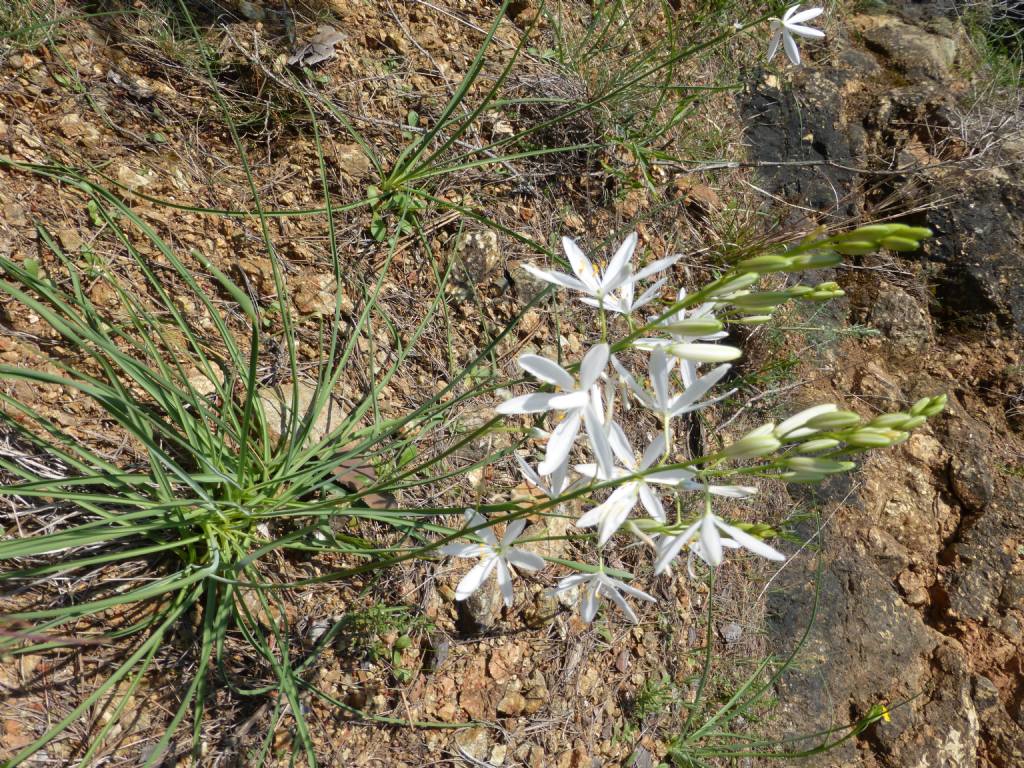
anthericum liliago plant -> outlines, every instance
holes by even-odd
[[[265,305],[198,251],[183,256],[122,198],[65,167],[0,161],[5,169],[49,179],[82,198],[97,229],[95,243],[116,252],[124,274],[90,269],[38,225],[42,259],[0,258],[5,312],[30,313],[59,351],[47,366],[0,365],[0,382],[63,390],[90,403],[120,447],[113,455],[66,433],[59,419],[10,387],[0,389],[5,510],[0,538],[4,606],[14,606],[0,624],[0,655],[73,654],[77,648],[117,646],[121,656],[98,672],[73,706],[54,715],[3,766],[19,766],[87,720],[75,757],[84,766],[100,754],[146,676],[156,671],[172,638],[187,645],[176,702],[138,762],[159,765],[172,749],[202,755],[205,712],[213,686],[270,700],[270,731],[285,722],[309,766],[317,760],[305,715],[310,697],[346,708],[309,674],[344,626],[336,622],[307,647],[295,639],[285,608],[286,593],[331,580],[346,581],[411,560],[452,556],[475,561],[456,589],[460,600],[495,578],[506,604],[515,601],[515,578],[546,578],[545,568],[560,569],[556,591],[575,597],[588,623],[608,600],[633,622],[636,602],[656,602],[609,563],[609,552],[630,542],[649,548],[654,573],[668,574],[684,554],[687,571],[720,565],[727,550],[743,550],[774,561],[784,557],[768,524],[731,519],[720,504],[755,500],[758,478],[811,483],[851,469],[862,452],[899,443],[945,404],[942,395],[867,421],[832,404],[820,405],[727,442],[716,435],[699,451],[680,440],[680,421],[714,404],[724,407],[730,364],[741,352],[727,341],[731,327],[767,323],[777,307],[791,300],[824,301],[842,294],[836,283],[796,284],[770,291],[757,288],[763,274],[794,274],[838,264],[843,254],[915,249],[929,231],[897,224],[873,225],[836,235],[815,234],[796,244],[743,260],[703,287],[671,286],[675,256],[633,269],[636,236],[630,236],[604,266],[596,265],[569,239],[563,245],[572,274],[533,269],[536,276],[574,294],[595,313],[589,350],[573,365],[525,354],[518,364],[540,386],[497,403],[493,393],[525,385],[490,372],[499,343],[516,327],[518,316],[436,392],[399,417],[382,415],[379,400],[443,307],[445,275],[439,275],[436,297],[413,330],[396,328],[380,298],[395,244],[374,283],[364,288],[351,325],[341,322],[341,274],[323,153],[320,168],[331,261],[340,288],[311,369],[301,360],[286,287],[266,223],[274,212],[227,212],[257,218],[273,271],[275,298]],[[457,528],[451,522],[463,508],[431,506],[434,493],[487,464],[513,460],[543,499],[527,507],[518,502],[478,504]],[[520,545],[528,515],[565,514],[571,499],[584,501],[575,543],[592,556],[576,561],[542,556]],[[283,557],[333,556],[336,571],[287,582],[269,564]],[[359,366],[365,371],[366,393],[320,429],[338,382]],[[521,435],[510,447],[452,469],[453,456],[494,430]],[[812,36],[802,24],[817,14],[791,11],[775,24],[775,39],[796,63],[792,35]],[[448,431],[453,412],[470,401],[495,407],[493,418],[460,433]],[[116,312],[93,302],[95,284],[105,282],[117,305]],[[383,328],[395,350],[381,365],[372,353]],[[263,357],[268,345],[282,351],[283,364],[270,373]],[[260,765],[274,741],[269,736],[251,762]],[[525,450],[531,439],[544,444],[542,457]]]

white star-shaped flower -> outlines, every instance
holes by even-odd
[[[573,240],[567,237],[562,238],[562,244],[575,277],[560,272],[546,271],[528,264],[523,267],[537,278],[585,294],[581,299],[584,303],[618,313],[629,314],[654,299],[665,281],[659,281],[642,294],[639,299],[634,300],[634,284],[668,268],[682,256],[677,255],[658,260],[634,274],[632,270],[631,259],[637,244],[637,235],[633,233],[621,244],[603,271],[591,262]]]
[[[662,504],[651,484],[677,485],[693,475],[685,470],[675,469],[654,472],[630,479],[617,486],[607,500],[589,511],[575,522],[578,527],[598,527],[598,545],[603,546],[620,527],[639,501],[654,520],[665,522],[665,512]],[[584,476],[604,481],[626,477],[646,471],[663,455],[665,448],[665,435],[661,434],[651,442],[638,462],[620,426],[614,422],[607,426],[609,433],[606,437],[600,429],[592,438],[598,459],[598,463],[577,465],[576,470]],[[617,458],[622,466],[614,466],[611,453]]]
[[[722,561],[724,548],[742,548],[767,559],[778,561],[785,560],[785,556],[760,539],[738,528],[727,523],[708,509],[705,514],[676,536],[666,535],[659,537],[655,565],[655,573],[660,574],[666,570],[684,545],[690,545],[699,557],[713,567],[717,567]]]
[[[529,572],[534,572],[544,567],[544,560],[537,554],[513,547],[513,545],[525,527],[526,521],[521,519],[509,523],[499,545],[491,527],[482,528],[474,533],[482,539],[481,543],[451,544],[443,546],[440,551],[447,556],[471,558],[476,557],[480,559],[460,581],[456,589],[456,600],[465,600],[485,582],[492,572],[496,572],[499,586],[505,605],[510,608],[513,604],[512,567]],[[474,528],[486,524],[486,519],[474,510],[466,509],[466,527]]]
[[[801,61],[799,51],[794,36],[820,39],[825,37],[825,33],[820,30],[805,25],[804,23],[817,17],[823,13],[823,9],[817,7],[799,11],[800,4],[791,7],[786,11],[781,19],[770,19],[772,34],[766,61],[770,61],[776,53],[781,42],[787,56],[793,65],[800,65]]]
[[[718,397],[708,400],[701,400],[726,374],[732,367],[728,364],[720,365],[704,376],[697,379],[686,385],[682,393],[670,395],[670,376],[677,358],[668,358],[663,347],[657,347],[651,353],[649,364],[649,372],[652,389],[650,392],[640,386],[630,372],[613,357],[612,362],[618,374],[643,406],[658,416],[660,420],[667,421],[681,415],[703,409],[733,394],[734,389]]]
[[[616,604],[631,623],[638,624],[638,617],[621,593],[650,602],[657,602],[654,597],[619,580],[613,578],[601,571],[594,573],[579,573],[562,578],[552,593],[556,594],[577,587],[581,587],[580,614],[584,622],[588,624],[595,618],[601,597],[606,597]]]
[[[497,406],[496,411],[503,415],[540,413],[550,411],[562,411],[565,416],[549,435],[545,458],[538,467],[538,473],[545,476],[553,474],[561,465],[565,464],[579,431],[580,423],[585,412],[592,409],[592,389],[604,371],[610,354],[608,344],[598,344],[591,348],[581,361],[578,381],[558,363],[538,355],[523,355],[518,359],[519,366],[543,382],[556,386],[561,391],[553,393],[535,393],[511,398]]]

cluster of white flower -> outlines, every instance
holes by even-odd
[[[945,397],[924,398],[906,412],[884,414],[865,423],[857,414],[826,404],[807,409],[777,424],[767,423],[727,444],[696,454],[676,436],[673,420],[721,402],[736,390],[708,396],[726,377],[740,350],[724,343],[726,324],[758,324],[768,321],[776,307],[792,299],[823,301],[843,294],[835,283],[799,284],[772,291],[755,289],[759,279],[767,273],[790,273],[839,264],[843,254],[862,253],[881,247],[907,251],[932,234],[926,229],[890,224],[872,225],[824,239],[810,239],[785,252],[746,259],[694,294],[679,290],[659,314],[637,322],[634,309],[660,301],[667,278],[661,276],[634,302],[634,285],[667,272],[680,257],[663,258],[635,272],[632,263],[638,237],[631,234],[601,270],[568,237],[562,241],[573,275],[529,268],[538,279],[584,294],[580,300],[601,312],[601,336],[576,365],[566,367],[544,356],[521,355],[518,366],[540,382],[544,390],[509,398],[495,409],[504,416],[552,416],[556,426],[548,432],[536,425],[531,433],[546,438],[546,453],[535,470],[521,455],[514,456],[526,481],[548,499],[539,508],[553,514],[567,498],[605,496],[574,521],[584,539],[593,527],[600,561],[560,580],[556,592],[578,588],[583,620],[592,621],[601,598],[609,598],[631,621],[637,618],[623,595],[650,601],[653,597],[612,577],[605,568],[604,550],[621,531],[654,549],[653,573],[665,573],[685,549],[689,574],[698,560],[717,568],[727,549],[742,549],[774,561],[785,557],[764,540],[776,533],[767,525],[728,521],[715,512],[716,504],[747,499],[757,494],[756,486],[727,481],[731,478],[773,478],[788,482],[816,482],[856,466],[848,458],[867,449],[901,443],[911,430],[944,408]],[[475,542],[443,546],[445,555],[480,559],[457,586],[456,597],[464,600],[495,572],[506,606],[513,602],[512,575],[516,570],[533,573],[544,567],[544,558],[515,545],[526,525],[520,513],[511,516],[500,544],[484,516],[467,509],[466,525]],[[606,312],[626,316],[627,335],[609,344]],[[635,433],[653,435],[639,456],[622,424]],[[646,354],[647,372],[642,378],[629,368],[629,361]],[[587,452],[593,460],[573,463],[574,452]],[[674,501],[666,511],[665,493]]]
[[[925,229],[892,224],[865,226],[846,234],[809,240],[785,252],[748,258],[693,295],[680,289],[660,312],[640,323],[633,318],[638,309],[661,302],[669,271],[680,256],[664,257],[634,272],[632,261],[639,238],[632,233],[604,265],[592,263],[573,240],[563,237],[563,247],[573,275],[526,267],[536,278],[579,294],[580,301],[599,310],[600,337],[578,363],[567,368],[546,357],[528,354],[518,358],[519,366],[542,384],[544,390],[509,398],[495,409],[504,416],[551,414],[554,427],[548,432],[535,425],[534,433],[546,438],[545,454],[535,470],[518,453],[515,457],[527,482],[548,498],[541,510],[554,514],[566,498],[587,497],[595,504],[574,522],[580,530],[595,528],[599,562],[561,580],[555,591],[578,590],[583,621],[592,622],[602,597],[613,601],[632,622],[638,619],[624,596],[650,601],[655,598],[609,575],[603,551],[621,530],[654,549],[654,574],[662,574],[687,549],[687,572],[693,576],[696,559],[717,568],[726,549],[742,549],[774,561],[785,557],[764,540],[776,534],[766,525],[727,521],[714,511],[716,504],[750,498],[758,492],[756,486],[728,482],[729,478],[770,477],[789,482],[814,482],[855,467],[849,457],[867,449],[901,443],[912,429],[943,408],[945,397],[924,398],[906,413],[885,414],[864,424],[859,416],[830,404],[812,407],[780,423],[767,423],[725,446],[696,455],[676,437],[673,420],[720,403],[736,390],[708,396],[726,377],[741,349],[724,343],[726,324],[755,325],[769,321],[775,308],[792,299],[822,301],[843,295],[836,283],[800,284],[773,291],[756,290],[763,274],[797,272],[839,264],[843,255],[867,253],[877,249],[912,250],[931,233]],[[480,559],[457,586],[456,599],[466,599],[494,572],[506,605],[513,604],[513,570],[535,572],[545,564],[541,557],[515,545],[526,524],[519,513],[511,516],[500,544],[484,516],[467,509],[465,522],[476,542],[443,546],[443,554]],[[825,34],[804,24],[822,14],[820,7],[800,11],[798,4],[771,21],[770,60],[781,45],[794,65],[801,61],[794,36],[821,38]],[[638,457],[616,412],[618,406],[632,432],[654,434]],[[625,318],[629,333],[610,344],[608,313]],[[630,360],[647,353],[647,374],[641,378],[627,366]],[[574,451],[587,451],[593,460],[572,464]],[[637,298],[637,285],[656,277]],[[665,493],[672,494],[671,514],[666,511]],[[647,515],[634,514],[639,505]]]

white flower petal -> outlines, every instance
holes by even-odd
[[[631,276],[630,281],[634,283],[645,279],[667,269],[677,262],[682,256],[682,254],[678,254],[667,257],[655,261],[638,271]]]
[[[474,566],[462,579],[457,586],[456,593],[456,600],[465,600],[482,585],[496,565],[498,560],[496,556],[492,555]]]
[[[610,353],[610,347],[606,344],[602,343],[596,345],[589,350],[581,362],[579,378],[581,390],[587,390],[591,388],[604,371],[607,365]]]
[[[596,615],[598,607],[597,590],[596,585],[592,586],[589,582],[584,590],[584,592],[581,603],[581,619],[587,624],[591,624]]]
[[[630,470],[635,470],[637,465],[635,456],[632,448],[622,428],[618,423],[613,421],[608,426],[608,439],[612,450],[623,466]]]
[[[542,270],[530,264],[523,264],[523,268],[537,279],[574,290],[584,292],[591,290],[583,283],[577,279],[559,272],[555,272]]]
[[[519,519],[508,523],[502,539],[502,545],[505,546],[511,545],[521,534],[528,522],[524,519]]]
[[[463,558],[476,557],[480,555],[482,551],[480,544],[470,543],[451,543],[441,546],[438,551],[446,556]]]
[[[542,484],[540,477],[528,463],[517,453],[513,455],[525,480],[531,485],[540,488]]]
[[[611,585],[604,584],[602,591],[620,610],[631,623],[636,624],[639,620],[635,612],[618,591]]]
[[[797,66],[800,64],[800,55],[798,47],[791,34],[789,34],[788,30],[784,30],[782,35],[783,41],[783,46],[786,53],[792,63]]]
[[[656,401],[660,409],[666,409],[669,401],[668,393],[669,377],[672,365],[663,348],[658,348],[652,351],[649,363],[649,370]]]
[[[724,364],[718,366],[707,374],[699,378],[686,388],[672,404],[673,414],[682,413],[681,408],[687,408],[705,396],[728,372],[731,368],[731,364]]]
[[[614,468],[614,462],[612,454],[612,448],[599,417],[594,408],[589,406],[583,410],[586,430],[597,461],[598,475],[603,479],[612,479]]]
[[[575,382],[572,376],[559,364],[547,358],[537,355],[528,354],[521,356],[518,360],[519,366],[537,378],[545,382],[562,388],[568,391],[575,390]]]
[[[593,265],[576,243],[571,238],[562,237],[562,245],[567,257],[576,276],[587,288],[589,293],[597,293],[599,288],[599,282]]]
[[[579,430],[581,415],[579,409],[570,412],[551,433],[548,442],[545,458],[538,468],[539,473],[545,475],[551,474],[562,464],[566,462]]]
[[[707,485],[706,490],[711,494],[726,498],[736,498],[734,499],[748,498],[757,494],[758,490],[756,487],[746,486],[720,485]]]
[[[766,56],[766,62],[770,62],[777,52],[780,43],[782,39],[782,30],[780,26],[777,26],[777,22],[773,22],[774,31],[770,40],[768,52]]]
[[[717,527],[738,543],[742,547],[753,553],[770,560],[783,561],[787,558],[768,544],[738,528],[718,520]]]
[[[637,468],[640,470],[646,470],[654,464],[665,452],[665,443],[666,439],[663,431],[651,442],[645,451]]]
[[[513,415],[546,412],[552,409],[551,401],[556,395],[548,393],[531,393],[531,394],[514,397],[498,405],[495,409],[497,413],[504,415]]]
[[[609,262],[600,285],[600,290],[605,293],[617,287],[624,279],[628,278],[630,270],[630,262],[638,240],[636,232],[630,234],[617,250]]]
[[[694,473],[685,469],[679,469],[661,470],[645,475],[644,479],[646,483],[651,483],[667,485],[676,485],[690,480],[694,477]]]
[[[648,485],[642,483],[639,488],[640,499],[645,509],[652,518],[660,522],[665,522],[666,518],[666,514],[661,501]]]
[[[600,521],[599,530],[598,546],[602,548],[619,529],[637,503],[639,494],[636,483],[628,483],[619,487],[605,503],[606,510]],[[616,497],[620,491],[624,492]]]
[[[567,411],[584,407],[589,404],[589,395],[587,391],[581,390],[566,393],[552,395],[550,402],[550,408],[554,410],[562,410]]]
[[[809,38],[821,39],[825,37],[825,33],[823,31],[810,27],[792,24],[787,25],[788,31],[797,35]]]
[[[512,583],[512,578],[507,565],[502,559],[496,557],[497,567],[497,578],[499,586],[505,606],[511,608],[514,602],[514,591]]]
[[[712,514],[708,513],[702,518],[700,530],[700,539],[704,554],[709,564],[717,567],[722,562],[722,547],[718,530],[715,524],[716,520]]]
[[[817,17],[824,12],[823,8],[817,7],[801,11],[792,15],[787,15],[786,21],[788,27],[808,21]],[[798,5],[789,10],[794,10],[800,6]]]
[[[544,559],[540,556],[534,553],[519,549],[509,549],[506,555],[507,560],[521,570],[532,572],[540,571],[545,565]]]

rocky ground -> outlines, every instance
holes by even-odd
[[[697,174],[677,163],[656,168],[652,189],[618,149],[516,166],[509,182],[468,171],[443,183],[437,194],[451,201],[484,206],[504,228],[500,233],[448,214],[427,223],[434,253],[450,254],[459,275],[451,310],[466,355],[486,340],[480,328],[517,312],[532,292],[521,263],[538,258],[523,241],[636,227],[650,253],[681,249],[687,278],[701,275],[738,233],[762,218],[782,222],[766,236],[892,216],[937,231],[921,254],[860,257],[836,273],[849,298],[813,315],[793,317],[797,340],[776,344],[767,334],[751,336],[751,419],[811,402],[843,402],[867,416],[929,394],[949,392],[949,414],[843,482],[774,499],[778,520],[799,510],[806,544],[776,577],[741,559],[723,568],[715,593],[720,669],[712,688],[722,697],[766,651],[786,655],[812,627],[779,691],[779,707],[759,712],[767,731],[795,736],[862,718],[875,703],[891,707],[891,716],[817,760],[821,766],[996,766],[1024,765],[1024,189],[1006,105],[977,97],[977,64],[961,24],[935,3],[830,21],[829,45],[808,53],[808,67],[763,69],[755,54],[728,52],[746,87],[701,103],[673,141],[681,156],[744,161],[755,167]],[[395,574],[377,587],[376,598],[402,607],[401,619],[385,619],[367,603],[363,584],[296,594],[289,617],[301,648],[340,615],[355,615],[348,644],[329,650],[315,667],[316,684],[365,716],[472,727],[397,728],[309,701],[314,737],[324,766],[650,767],[662,760],[693,695],[705,628],[705,585],[681,577],[642,582],[662,602],[636,628],[614,619],[584,625],[535,582],[510,611],[492,595],[456,606],[452,566],[426,563]],[[104,173],[134,198],[137,211],[263,294],[273,293],[251,221],[178,209],[184,203],[226,210],[250,205],[228,132],[186,42],[141,13],[136,24],[77,23],[59,40],[33,41],[8,53],[0,80],[0,152],[22,163],[54,159]],[[290,27],[288,6],[234,3],[237,15],[218,37],[218,73],[253,156],[260,193],[277,209],[319,205],[316,159],[303,104],[277,80],[291,55],[330,54],[315,71],[342,114],[393,156],[409,130],[408,113],[435,114],[446,101],[493,17],[493,7],[464,3],[320,3]],[[62,712],[110,658],[93,651],[55,661],[32,655],[0,668],[0,759],[36,735],[48,713]],[[63,248],[115,264],[79,201],[57,185],[2,171],[0,248],[20,259],[40,252],[34,222],[46,216]],[[321,220],[298,217],[275,221],[306,353],[314,355],[317,322],[334,300]],[[278,764],[287,765],[292,737],[286,725],[273,732],[268,703],[218,693],[206,728],[209,765],[245,765],[246,750],[270,735]],[[135,765],[173,700],[172,671],[188,656],[171,648],[160,676],[137,693],[101,764]],[[374,169],[338,122],[322,125],[333,192],[353,200],[374,180]],[[349,297],[386,255],[365,208],[339,214]],[[431,298],[423,253],[407,242],[400,249],[383,295],[399,323]],[[444,378],[440,331],[381,400],[384,413],[399,413]],[[21,389],[17,394],[55,416],[79,440],[111,440],[100,415],[64,393]],[[571,356],[582,348],[579,327],[556,327],[550,306],[533,312],[501,356],[507,364],[526,347],[549,352],[559,339]],[[0,359],[42,366],[52,343],[30,317],[4,315]],[[585,93],[586,82],[555,74],[535,49],[510,81],[517,97]],[[788,351],[801,364],[791,375],[810,384],[793,400],[771,394],[760,366]],[[486,115],[466,141],[483,142],[547,116],[525,109]],[[491,74],[496,76],[537,6],[512,4],[512,20],[499,29]],[[520,482],[510,469],[471,479],[472,489],[452,493],[452,505],[506,493]],[[570,125],[552,144],[601,135],[595,119]],[[73,738],[55,747],[39,765],[76,764]],[[365,386],[365,369],[342,384],[341,402]],[[99,707],[72,732],[83,740],[105,712]],[[282,579],[317,573],[330,564],[302,564]],[[116,312],[100,281],[92,301]]]
[[[880,721],[816,764],[907,767],[1024,765],[1024,439],[1022,358],[1024,354],[1024,192],[1020,135],[998,148],[986,145],[985,130],[1008,114],[971,112],[959,71],[967,55],[962,28],[939,10],[910,4],[902,14],[854,16],[831,60],[801,72],[788,92],[760,80],[744,97],[755,155],[760,160],[808,160],[808,166],[761,169],[766,188],[793,205],[794,215],[858,216],[886,211],[933,229],[937,237],[910,258],[864,258],[844,278],[849,301],[838,317],[823,318],[837,328],[863,323],[881,332],[881,336],[843,342],[819,355],[818,394],[873,410],[938,390],[950,393],[948,416],[897,450],[868,460],[859,476],[806,492],[796,500],[818,511],[817,522],[806,529],[817,545],[782,573],[769,606],[773,641],[780,652],[798,642],[815,606],[814,626],[780,697],[795,734],[857,718],[878,702],[891,706],[891,721]]]

